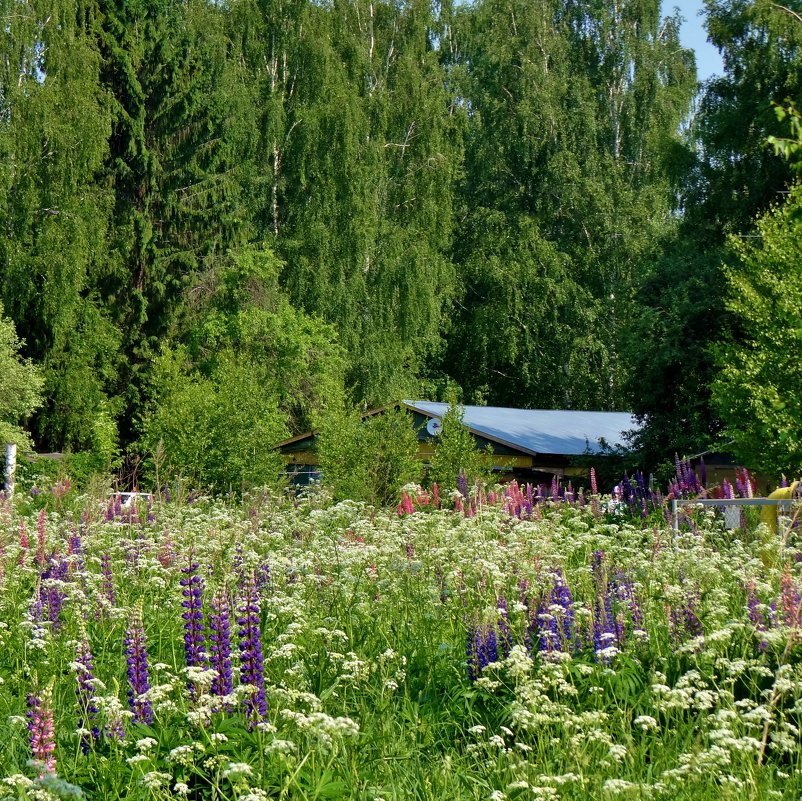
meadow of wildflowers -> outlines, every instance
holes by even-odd
[[[801,537],[787,524],[776,535],[757,525],[726,532],[719,511],[687,503],[678,534],[666,523],[661,500],[636,477],[621,483],[612,497],[586,496],[562,486],[501,488],[485,493],[464,484],[452,492],[406,487],[397,509],[385,510],[348,502],[331,505],[321,492],[302,498],[265,494],[227,504],[198,499],[192,503],[144,502],[130,510],[80,497],[59,511],[29,511],[4,503],[0,519],[0,798],[183,799],[607,799],[799,798],[802,793],[799,728],[802,711]],[[694,494],[688,475],[672,494]]]

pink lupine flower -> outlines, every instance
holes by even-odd
[[[32,693],[28,695],[27,700],[28,710],[27,714],[31,748],[33,759],[43,770],[40,777],[47,773],[54,774],[56,770],[54,717],[53,716],[52,699],[53,682],[39,695]]]
[[[42,508],[39,513],[37,521],[37,542],[36,563],[42,568],[46,562],[45,550],[46,534],[46,512],[45,508]]]

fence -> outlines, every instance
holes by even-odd
[[[783,511],[790,512],[793,503],[792,499],[749,498],[719,499],[701,499],[683,500],[671,499],[671,516],[672,526],[675,531],[679,531],[679,506],[709,506],[723,508],[726,528],[731,529],[740,527],[740,511],[742,507],[754,506],[758,507],[769,506],[774,506]],[[735,514],[738,518],[738,523],[735,522]]]

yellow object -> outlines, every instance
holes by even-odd
[[[762,506],[760,514],[761,523],[765,524],[772,533],[777,533],[777,506],[772,505]],[[767,496],[770,499],[791,499],[800,483],[799,481],[795,481],[791,486],[778,488]]]

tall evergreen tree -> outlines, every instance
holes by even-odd
[[[123,351],[127,362],[123,375],[128,410],[139,408],[148,378],[148,365],[160,341],[172,328],[186,282],[208,258],[244,241],[249,227],[239,201],[238,169],[242,162],[241,99],[247,92],[245,79],[229,56],[224,7],[202,2],[177,3],[172,0],[103,1],[100,38],[103,63],[100,77],[111,99],[113,122],[105,174],[114,194],[113,224],[107,273],[99,286],[105,301],[114,311],[116,323],[124,333]]]

